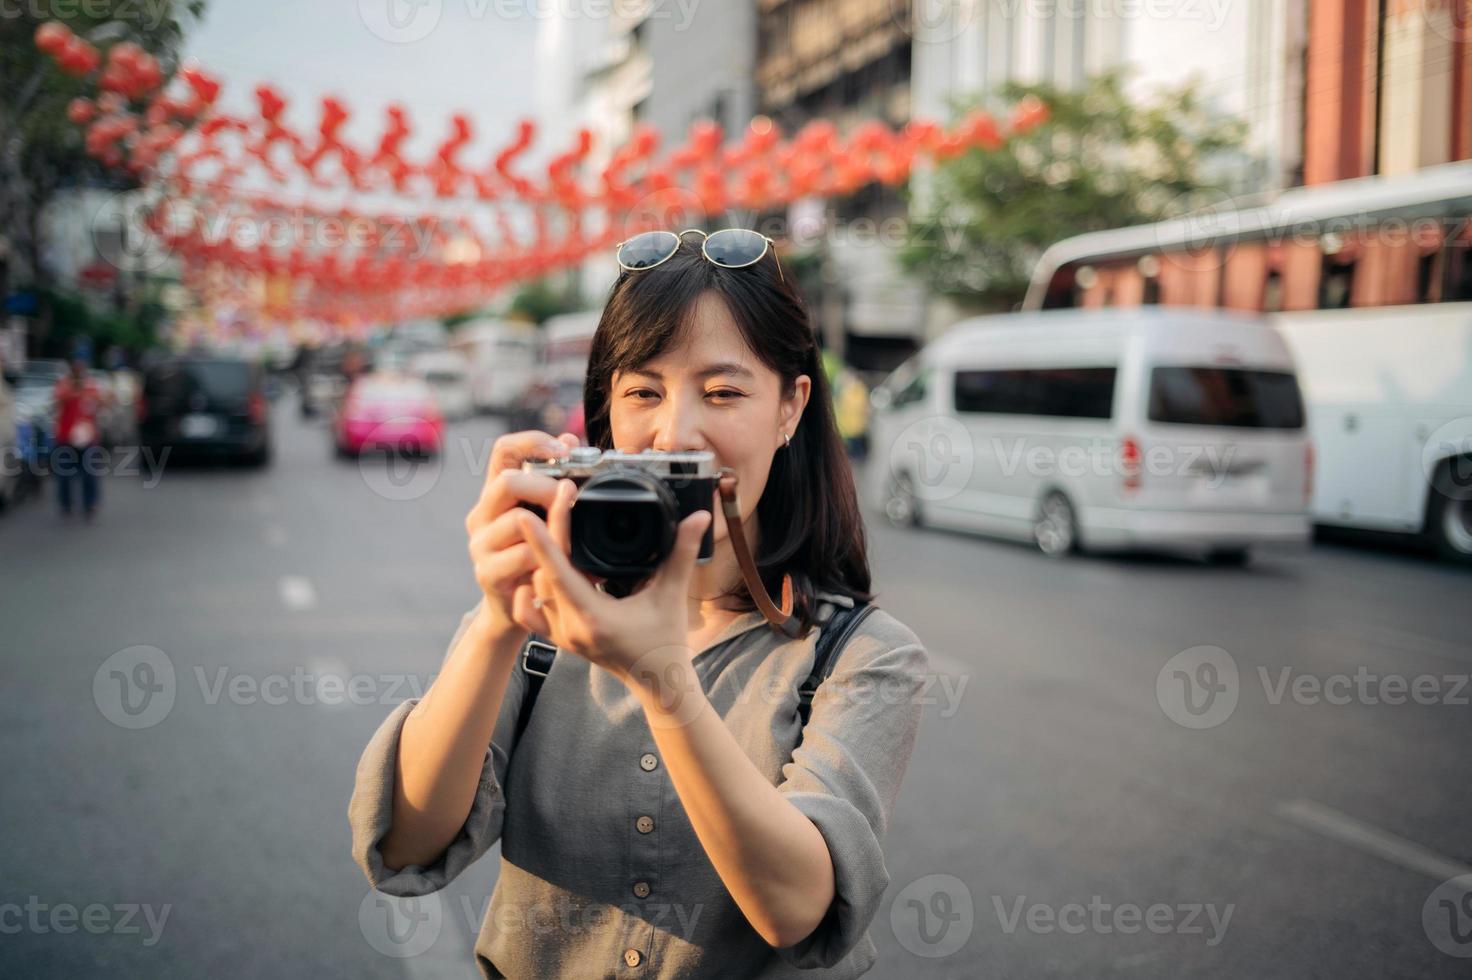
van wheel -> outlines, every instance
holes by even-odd
[[[1034,539],[1039,551],[1050,557],[1059,557],[1080,551],[1076,520],[1073,507],[1065,494],[1060,491],[1054,491],[1047,495],[1040,506],[1039,515],[1034,525]]]
[[[913,485],[909,474],[902,472],[889,477],[883,509],[890,524],[896,527],[922,527],[922,520],[919,505],[913,490]]]
[[[1427,534],[1437,553],[1446,560],[1472,564],[1472,486],[1466,485],[1465,474],[1472,465],[1472,459],[1456,462],[1455,469],[1452,460],[1442,463],[1433,482],[1428,509]],[[1463,474],[1461,482],[1457,481],[1459,474]]]

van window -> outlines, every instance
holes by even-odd
[[[923,401],[927,393],[932,370],[929,365],[921,365],[911,361],[898,368],[885,383],[885,387],[893,392],[889,407],[893,409]]]
[[[1151,376],[1148,416],[1150,421],[1177,424],[1277,429],[1301,429],[1304,425],[1303,403],[1295,375],[1285,372],[1209,367],[1154,367]]]
[[[1112,367],[991,370],[963,370],[956,373],[954,395],[955,410],[959,413],[996,413],[1058,417],[1106,419],[1111,417],[1117,370]]]

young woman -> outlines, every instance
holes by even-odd
[[[738,533],[756,564],[745,576],[720,501],[682,521],[668,560],[632,594],[617,599],[571,565],[568,548],[573,482],[520,471],[522,460],[564,454],[577,438],[524,431],[497,439],[484,491],[467,518],[469,549],[484,600],[464,615],[438,675],[423,700],[401,703],[376,733],[360,761],[350,812],[356,859],[375,887],[394,896],[436,892],[500,840],[501,869],[475,950],[487,978],[860,976],[872,967],[877,951],[867,931],[889,881],[881,844],[915,740],[927,654],[912,631],[880,609],[872,610],[843,645],[803,727],[796,704],[828,615],[872,598],[864,530],[808,315],[765,239],[750,231],[640,234],[619,248],[621,272],[597,328],[584,387],[588,443],[606,450],[710,451],[737,475]],[[517,732],[529,676],[518,655],[531,630],[560,648],[523,730]],[[697,564],[700,539],[713,518],[714,556]],[[788,628],[779,630],[769,595],[781,592]],[[545,521],[518,504],[541,506]]]

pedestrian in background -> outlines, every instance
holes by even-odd
[[[864,461],[868,450],[869,405],[869,389],[855,372],[845,367],[840,369],[835,387],[835,411],[838,428],[848,454],[855,461]]]
[[[70,362],[70,373],[56,381],[55,400],[57,416],[55,443],[51,458],[51,472],[57,483],[58,501],[61,516],[66,519],[72,512],[73,486],[79,482],[84,516],[89,522],[94,519],[99,499],[99,475],[105,462],[97,416],[107,404],[109,396],[88,374],[88,361],[75,355]]]

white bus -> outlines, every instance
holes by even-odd
[[[1271,203],[1075,237],[1048,248],[1037,267],[1022,309],[1130,307],[1144,305],[1227,309],[1264,313],[1290,343],[1307,404],[1311,439],[1317,462],[1310,512],[1318,524],[1423,535],[1445,557],[1472,563],[1472,162],[1463,161],[1403,176],[1367,178],[1287,191]]]
[[[525,395],[538,361],[539,337],[536,327],[526,323],[488,318],[465,322],[454,331],[450,348],[463,354],[468,362],[472,402],[476,411],[505,412],[516,406]]]

